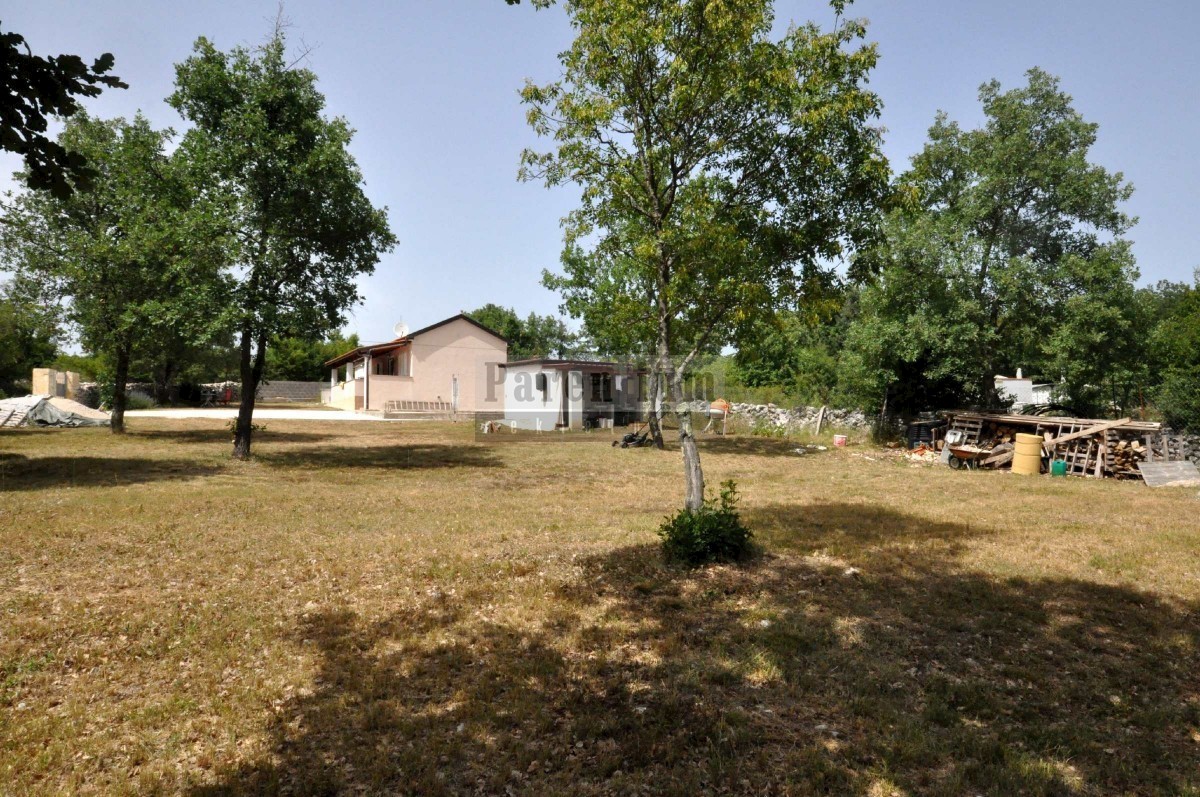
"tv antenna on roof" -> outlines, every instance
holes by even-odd
[[[402,338],[408,335],[409,327],[405,322],[399,321],[393,326],[393,331],[397,338]]]

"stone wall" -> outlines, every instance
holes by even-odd
[[[1169,431],[1166,432],[1171,460],[1176,461],[1188,460],[1200,466],[1200,435],[1193,435]]]
[[[297,402],[316,403],[321,400],[321,391],[323,387],[329,387],[327,382],[314,382],[275,380],[260,384],[257,394],[258,401],[277,402]]]
[[[750,425],[777,428],[815,428],[821,409],[820,407],[801,407],[787,408],[772,404],[733,403],[731,419],[749,423]],[[850,410],[826,408],[823,427],[856,430],[866,430],[871,428],[872,420],[859,410]],[[710,404],[702,400],[689,405],[693,412],[707,413]]]

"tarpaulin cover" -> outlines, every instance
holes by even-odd
[[[27,396],[0,400],[0,427],[11,427],[30,426],[53,427],[102,426],[110,424],[107,418],[96,417],[99,413],[91,412],[87,414],[66,410],[56,406],[45,396]]]

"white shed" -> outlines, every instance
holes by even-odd
[[[1020,412],[1025,406],[1050,403],[1053,388],[1051,384],[1034,383],[1032,379],[1024,376],[1022,369],[1017,369],[1015,377],[1003,376],[999,375],[995,376],[995,385],[998,395],[1011,403],[1013,410]]]
[[[579,429],[609,425],[624,425],[641,416],[643,397],[642,375],[636,368],[618,363],[537,358],[503,363],[505,421],[518,428],[539,431],[552,431],[556,429]]]

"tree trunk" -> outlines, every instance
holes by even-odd
[[[652,441],[655,447],[660,450],[664,449],[664,441],[661,428],[662,376],[656,364],[652,370],[650,377],[649,408],[647,420]]]
[[[997,369],[989,355],[984,360],[984,372],[981,376],[981,380],[979,388],[981,409],[986,411],[999,408],[1001,401],[995,382],[995,377]]]
[[[235,430],[233,457],[237,459],[248,459],[251,454],[252,422],[256,393],[265,365],[266,343],[265,335],[260,335],[257,341],[257,350],[252,357],[251,350],[254,343],[250,331],[244,329],[241,336],[240,367],[241,383],[239,409]]]
[[[889,409],[888,409],[891,387],[889,384],[885,389],[879,415],[876,422],[874,433],[874,442],[878,443],[883,442],[888,438],[888,423],[887,421]]]
[[[697,511],[703,506],[704,496],[704,482],[698,449],[692,425],[690,409],[685,400],[682,381],[683,375],[672,367],[669,382],[672,387],[676,418],[679,424],[679,440],[683,459],[685,488],[685,509],[691,512]]]
[[[113,403],[111,414],[110,427],[112,433],[120,435],[125,433],[124,417],[127,403],[127,384],[131,354],[129,345],[123,345],[117,352],[114,382]]]
[[[174,363],[168,360],[163,365],[160,372],[158,374],[155,386],[156,400],[159,404],[165,404],[171,401],[171,387],[175,374],[175,367]]]

